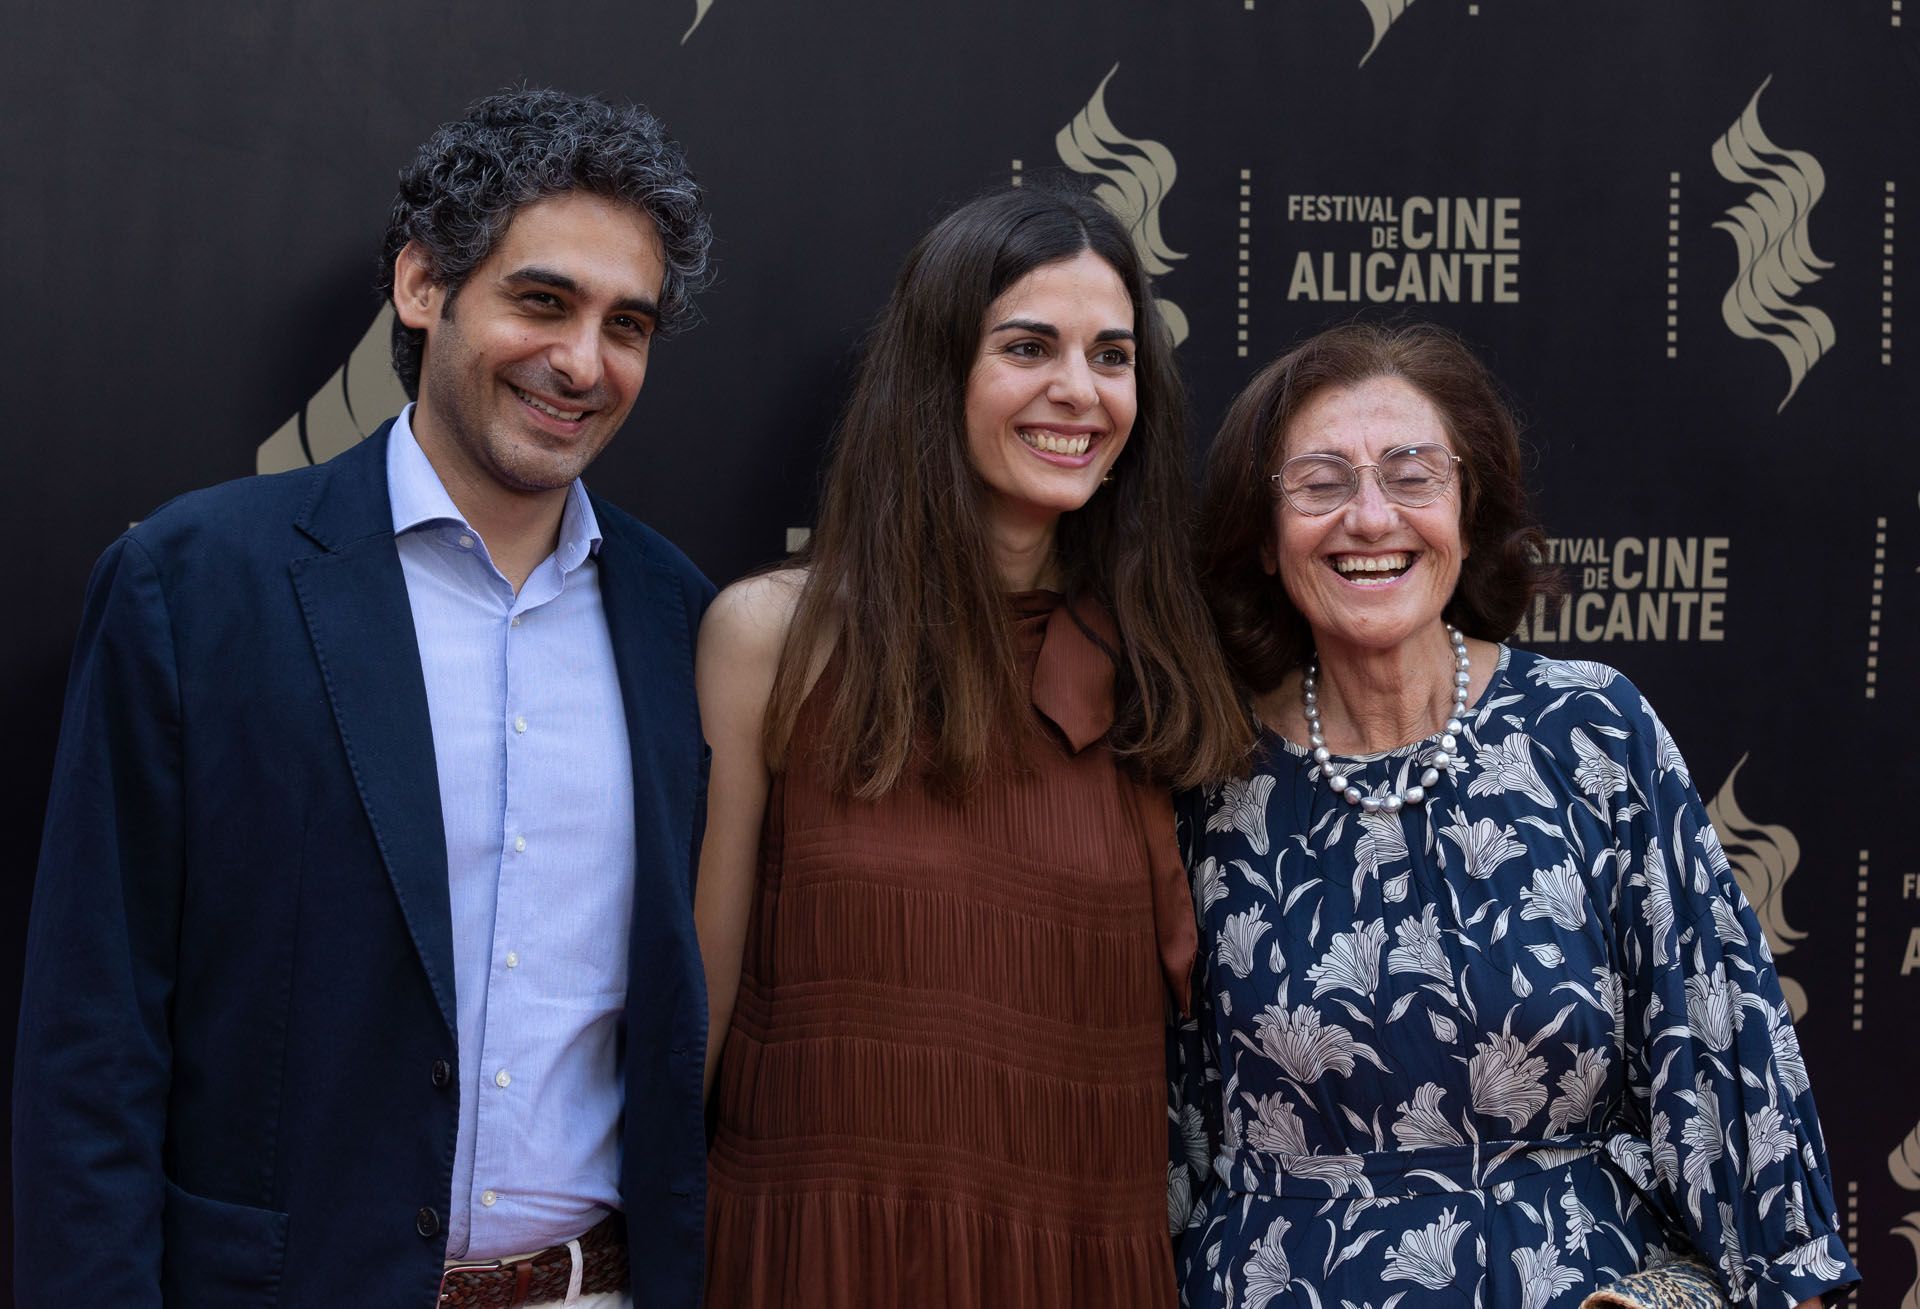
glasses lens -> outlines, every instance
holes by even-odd
[[[1299,511],[1311,515],[1330,512],[1349,500],[1356,484],[1356,476],[1351,465],[1343,460],[1326,456],[1308,455],[1289,459],[1282,469],[1281,484],[1287,499]]]
[[[1382,489],[1389,498],[1408,506],[1423,506],[1438,498],[1446,488],[1452,472],[1452,461],[1448,452],[1436,445],[1408,447],[1391,452],[1380,462],[1378,473]]]

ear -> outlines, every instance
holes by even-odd
[[[446,289],[433,280],[429,258],[416,242],[410,241],[395,258],[392,298],[397,318],[409,329],[424,330],[441,316]]]

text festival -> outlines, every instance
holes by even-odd
[[[1297,250],[1286,298],[1319,302],[1518,303],[1520,198],[1516,197],[1408,197],[1292,194],[1286,199],[1289,222],[1368,224],[1370,250]]]
[[[1538,596],[1516,635],[1521,642],[1724,641],[1729,537],[1549,538],[1546,551],[1547,562],[1562,566],[1571,590],[1556,601]]]

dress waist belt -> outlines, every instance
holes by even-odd
[[[1562,1168],[1602,1153],[1613,1134],[1569,1134],[1547,1140],[1502,1140],[1362,1153],[1271,1154],[1245,1148],[1216,1156],[1213,1168],[1218,1179],[1233,1193],[1321,1200],[1340,1196],[1395,1197],[1494,1190],[1521,1177]]]

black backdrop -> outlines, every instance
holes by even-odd
[[[1452,325],[1484,349],[1527,416],[1542,514],[1576,585],[1568,608],[1534,614],[1522,639],[1556,654],[1618,663],[1643,687],[1682,743],[1789,981],[1829,1135],[1848,1238],[1869,1280],[1865,1303],[1920,1305],[1920,858],[1913,835],[1920,459],[1910,348],[1920,231],[1920,15],[1894,0],[1067,0],[940,5],[816,0],[587,0],[537,7],[502,0],[77,6],[11,5],[0,70],[7,106],[0,268],[13,299],[0,327],[9,383],[1,523],[9,569],[4,826],[23,838],[0,878],[0,960],[19,957],[69,644],[89,563],[122,527],[181,490],[323,455],[381,419],[394,384],[361,343],[378,309],[367,290],[395,171],[425,134],[479,93],[521,79],[645,101],[674,126],[712,195],[721,274],[698,328],[660,348],[634,416],[589,480],[672,536],[718,581],[778,556],[810,515],[816,467],[859,340],[911,240],[949,204],[990,183],[1070,166],[1094,174],[1129,217],[1181,322],[1199,445],[1251,369],[1309,330],[1352,314],[1412,310]],[[15,1010],[19,966],[0,963],[0,1014]]]

